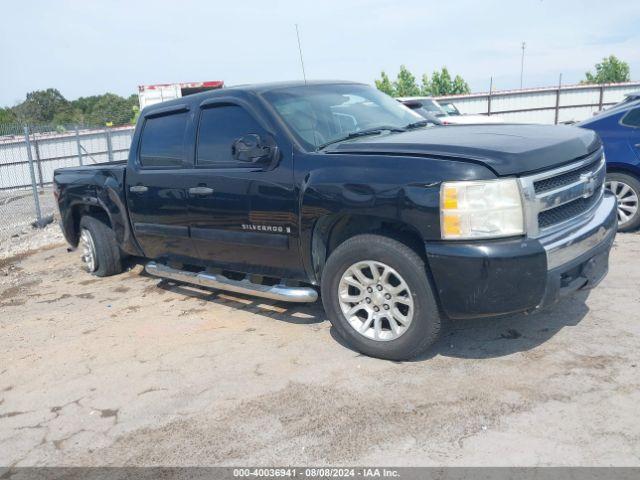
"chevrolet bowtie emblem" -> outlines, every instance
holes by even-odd
[[[587,198],[591,197],[595,193],[596,185],[596,180],[594,172],[587,172],[587,173],[580,175],[580,179],[584,184],[582,197]]]

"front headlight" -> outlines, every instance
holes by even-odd
[[[523,209],[519,186],[515,178],[482,181],[443,182],[440,189],[441,229],[441,235],[443,239],[467,239],[494,238],[521,235],[524,233]]]

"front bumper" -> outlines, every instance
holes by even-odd
[[[442,309],[449,318],[469,318],[502,315],[533,310],[552,304],[561,297],[577,291],[595,287],[608,272],[608,257],[617,229],[617,221],[615,196],[606,193],[589,221],[571,229],[562,230],[546,237],[535,239],[524,238],[505,240],[465,242],[437,242],[425,244],[427,258]]]

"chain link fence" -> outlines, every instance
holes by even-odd
[[[76,125],[68,126],[0,124],[0,240],[25,233],[34,227],[41,227],[51,222],[57,210],[52,189],[53,173],[56,168],[87,165],[127,159],[134,126],[110,127],[97,127]]]

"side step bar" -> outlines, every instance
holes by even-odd
[[[176,269],[154,262],[149,262],[145,267],[146,272],[154,276],[196,285],[223,290],[281,301],[302,303],[315,302],[318,297],[317,291],[309,287],[289,287],[281,284],[271,286],[251,283],[247,280],[232,280],[223,275],[201,272],[192,272]]]

